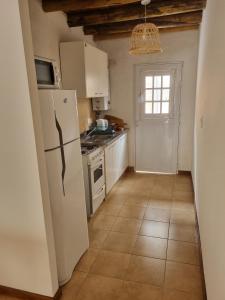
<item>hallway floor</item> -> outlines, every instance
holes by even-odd
[[[201,289],[201,275],[198,243],[191,177],[182,175],[159,175],[126,173],[113,189],[94,217],[89,223],[90,247],[75,269],[72,279],[63,289],[63,300],[199,300],[203,299]]]

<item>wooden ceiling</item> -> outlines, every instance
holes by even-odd
[[[130,34],[135,25],[143,22],[144,13],[144,9],[139,0],[56,0],[42,0],[42,4],[44,12],[64,11],[67,15],[68,25],[71,27],[83,26],[84,34],[93,34],[95,39],[101,39],[117,37],[121,35],[125,35]],[[150,4],[147,7],[147,21],[153,23],[162,31],[176,31],[193,29],[198,28],[201,22],[203,9],[205,8],[207,0],[152,0]]]

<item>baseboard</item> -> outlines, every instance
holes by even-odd
[[[191,176],[191,171],[182,170],[178,170],[178,175],[182,175]]]
[[[125,172],[125,173],[128,172],[135,172],[135,170],[133,166],[128,166]]]
[[[196,218],[198,235],[199,251],[200,262],[201,276],[202,286],[203,300],[207,300],[206,282],[205,281],[204,269],[202,253],[202,249],[201,242],[199,226],[197,212],[196,203],[194,199],[194,201],[195,214]],[[193,180],[191,172],[189,173],[190,175],[192,180],[193,192],[194,190]],[[195,196],[194,197],[195,199]]]
[[[50,297],[24,291],[16,289],[3,286],[0,286],[0,295],[3,295],[11,297],[15,297],[20,299],[33,300],[59,300],[62,294],[62,292],[61,288],[59,288],[54,297]]]

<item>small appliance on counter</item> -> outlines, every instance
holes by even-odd
[[[104,119],[97,119],[96,122],[97,125],[96,128],[98,131],[104,131],[108,129],[108,120]]]

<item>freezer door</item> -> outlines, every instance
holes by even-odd
[[[55,148],[59,146],[61,142],[64,144],[69,142],[75,139],[79,138],[79,131],[78,116],[77,107],[76,92],[72,90],[39,90],[39,96],[41,112],[42,122],[44,137],[45,150],[51,149]],[[60,141],[60,135],[62,136],[62,140]]]
[[[65,171],[64,184],[62,181],[62,169],[63,167],[60,149],[46,152],[46,156],[51,206],[52,210],[53,224],[55,240],[58,272],[58,277],[60,285],[64,284],[70,279],[75,266],[84,252],[88,249],[89,245],[85,197],[82,167],[82,161],[80,151],[80,141],[75,141],[64,146],[65,166]]]

